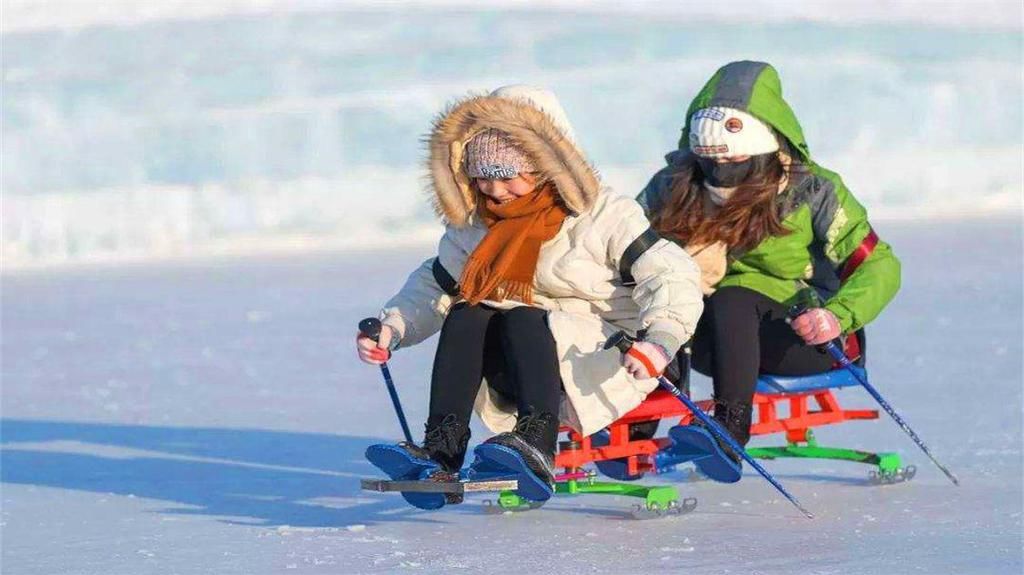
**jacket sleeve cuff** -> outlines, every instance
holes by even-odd
[[[658,345],[663,348],[670,360],[674,357],[680,348],[683,342],[674,334],[666,331],[648,331],[644,339],[644,341]]]
[[[393,312],[382,316],[381,321],[382,325],[390,327],[394,331],[394,336],[389,345],[389,349],[393,351],[399,348],[402,340],[406,332],[406,323],[400,314]]]
[[[851,331],[854,323],[851,311],[847,307],[836,301],[831,301],[825,304],[824,308],[831,312],[835,316],[839,323],[841,331],[844,333]]]

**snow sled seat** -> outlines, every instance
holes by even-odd
[[[776,447],[747,447],[751,456],[766,459],[796,457],[852,461],[876,466],[870,477],[874,481],[887,482],[891,479],[900,478],[904,473],[900,456],[896,453],[876,453],[844,448],[820,446],[814,437],[813,428],[855,420],[878,419],[879,412],[873,409],[845,410],[840,405],[833,391],[846,387],[861,387],[858,382],[846,368],[801,378],[763,375],[759,378],[754,399],[756,414],[751,430],[752,436],[785,433],[787,445]],[[867,371],[862,367],[855,367],[861,377],[867,378]],[[817,409],[811,409],[812,400]]]

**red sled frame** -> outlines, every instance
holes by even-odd
[[[596,446],[592,436],[584,436],[569,427],[562,427],[568,438],[560,443],[554,464],[563,471],[556,479],[556,492],[564,494],[602,493],[644,498],[646,510],[658,512],[675,509],[686,512],[696,507],[696,501],[690,497],[680,503],[677,488],[671,485],[645,486],[631,482],[647,474],[663,473],[674,469],[674,464],[665,461],[661,451],[672,443],[668,437],[629,440],[630,425],[665,420],[672,424],[688,425],[694,417],[683,404],[666,391],[658,389],[651,393],[644,402],[609,426],[607,442]],[[756,416],[751,427],[751,436],[758,436],[784,433],[787,442],[784,446],[747,448],[748,454],[761,459],[800,458],[841,460],[874,465],[871,480],[884,483],[905,479],[900,455],[891,452],[879,453],[819,445],[813,434],[813,428],[856,420],[870,420],[879,418],[879,411],[871,409],[843,410],[833,390],[828,388],[802,392],[756,393],[753,402]],[[630,482],[598,481],[596,472],[584,466],[615,460],[621,467],[620,476]],[[501,508],[510,509],[531,506],[512,492],[502,492],[497,503]],[[696,403],[705,411],[711,410],[713,401],[705,400]]]

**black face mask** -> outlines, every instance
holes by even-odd
[[[704,175],[705,182],[715,187],[732,188],[740,185],[746,181],[750,175],[764,170],[776,155],[775,153],[770,153],[752,156],[746,160],[738,162],[725,162],[719,163],[711,158],[698,157],[697,161]]]

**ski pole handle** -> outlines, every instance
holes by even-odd
[[[791,321],[795,319],[810,309],[807,305],[802,303],[798,303],[790,307],[787,313],[787,320]]]
[[[373,317],[369,317],[359,321],[358,328],[360,333],[375,342],[379,342],[383,327],[382,322],[378,319]],[[385,351],[387,359],[390,359],[392,353],[390,346]]]
[[[382,330],[382,322],[378,319],[371,316],[360,321],[358,325],[359,331],[375,342],[378,341]]]
[[[386,384],[391,400],[404,435],[407,442],[413,443],[412,436],[393,381],[388,367],[386,361],[380,364],[381,372]],[[374,341],[378,341],[382,330],[382,324],[380,319],[369,317],[359,321],[358,328],[361,333]],[[391,351],[387,350],[389,358]]]
[[[786,322],[790,323],[801,315],[813,309],[822,307],[820,298],[817,293],[811,288],[807,288],[801,292],[800,301],[788,308]],[[830,342],[828,342],[843,350],[845,346],[842,337],[838,337]],[[827,352],[828,343],[814,346],[820,352]]]
[[[625,332],[620,330],[616,332],[607,339],[603,347],[604,350],[608,350],[614,347],[618,349],[622,354],[628,353],[636,339]]]

